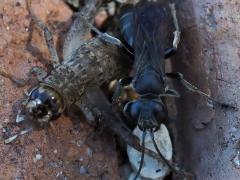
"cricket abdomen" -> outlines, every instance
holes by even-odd
[[[116,47],[111,45],[102,43],[99,39],[95,39],[90,42],[85,43],[78,49],[71,59],[67,61],[63,61],[59,66],[54,69],[51,73],[43,82],[53,87],[62,94],[64,101],[67,106],[73,104],[80,99],[86,88],[90,84],[94,84],[100,86],[104,83],[109,82],[116,78],[120,78],[120,76],[124,70],[123,63],[120,63],[120,59],[117,58],[118,55],[113,53],[117,52]]]

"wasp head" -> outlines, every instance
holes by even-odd
[[[41,85],[37,88],[33,89],[31,93],[30,92],[29,97],[25,105],[25,110],[26,114],[30,116],[31,118],[32,119],[36,121],[42,125],[47,123],[51,120],[55,119],[60,116],[60,115],[63,111],[64,107],[62,98],[60,94],[55,90],[51,87],[46,85]]]
[[[138,100],[127,103],[124,108],[125,111],[130,117],[132,119],[136,122],[137,122],[138,127],[142,130],[145,129],[152,129],[155,131],[159,129],[160,125],[167,117],[167,110],[161,99],[140,98],[139,98]]]

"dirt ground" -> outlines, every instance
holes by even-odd
[[[1,139],[0,144],[0,180],[17,179],[15,180],[32,179],[95,179],[99,178],[104,179],[118,179],[117,155],[115,149],[115,142],[113,137],[103,135],[100,137],[96,135],[94,129],[87,124],[82,117],[72,117],[72,118],[61,116],[58,120],[53,122],[53,127],[39,130],[35,129],[31,132],[8,145],[4,144],[3,139],[12,135],[20,131],[24,127],[16,125],[15,121],[16,113],[21,100],[24,96],[23,90],[29,90],[32,86],[27,86],[20,88],[15,85],[8,79],[0,76],[0,135]],[[50,58],[41,31],[35,27],[31,28],[29,15],[26,7],[25,0],[2,0],[0,4],[0,68],[6,72],[14,75],[19,78],[25,79],[30,68],[34,66],[40,66],[45,67],[44,62]],[[60,51],[62,40],[66,31],[71,23],[72,11],[60,0],[54,0],[50,1],[44,0],[32,0],[32,10],[42,21],[47,22],[47,25],[54,34],[55,43]]]

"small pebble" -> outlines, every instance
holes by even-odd
[[[36,160],[41,160],[42,156],[41,154],[36,154],[36,158],[35,156]]]
[[[79,161],[83,161],[84,159],[85,158],[81,157],[80,156]]]
[[[236,155],[232,161],[235,167],[239,169],[240,167],[240,153],[238,150]]]
[[[108,9],[109,15],[113,16],[115,14],[116,8],[116,3],[112,1],[113,2],[108,3]]]
[[[40,160],[42,159],[42,155],[39,153],[38,152],[35,156],[34,160],[33,158],[34,163],[35,163]]]
[[[161,179],[165,177],[170,171],[168,166],[163,162],[152,158],[145,154],[144,159],[143,167],[140,174],[141,178],[156,179]],[[165,125],[161,124],[160,129],[154,133],[156,143],[157,143],[159,149],[163,155],[167,160],[171,160],[172,158],[172,145],[170,137],[168,130]],[[127,146],[127,152],[129,159],[131,165],[135,173],[136,173],[140,165],[141,153],[137,151],[133,148],[131,146]],[[156,152],[150,136],[148,132],[146,135],[145,142],[145,147],[152,150],[152,151]],[[141,141],[142,132],[138,127],[133,131],[134,136],[135,134]]]
[[[87,148],[87,155],[90,157],[94,156],[93,155],[93,150],[91,148]]]
[[[79,170],[80,174],[86,174],[87,172],[87,170],[85,166],[81,166],[80,168],[80,172]]]
[[[4,127],[2,130],[3,133],[6,133],[7,131]]]
[[[56,178],[58,180],[68,180],[67,176],[61,171],[62,172],[57,173]]]
[[[76,8],[79,8],[80,3],[79,2],[81,1],[77,0],[65,0],[66,2]]]
[[[78,140],[77,139],[76,144],[78,147],[82,147],[84,143],[82,140]]]

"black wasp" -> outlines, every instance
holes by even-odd
[[[180,32],[178,27],[175,8],[172,3],[169,7],[166,1],[151,2],[145,1],[141,1],[131,8],[127,7],[120,19],[121,29],[124,39],[133,50],[134,54],[133,77],[120,81],[120,84],[125,85],[123,82],[130,82],[135,92],[139,95],[138,99],[127,103],[124,108],[125,111],[134,122],[137,122],[138,127],[143,131],[142,136],[142,145],[143,147],[140,165],[137,173],[134,179],[137,179],[143,166],[144,152],[144,144],[146,133],[149,132],[155,148],[157,152],[168,166],[175,172],[179,171],[168,161],[164,157],[161,153],[154,139],[154,131],[159,130],[160,124],[165,122],[168,116],[167,109],[162,98],[162,97],[170,95],[179,96],[175,91],[167,89],[165,67],[165,58],[168,57],[176,51],[180,36]],[[173,47],[169,48],[169,40],[171,37],[174,23],[176,29],[175,33],[175,38],[173,42]]]
[[[119,40],[113,37],[101,32],[94,28],[92,29],[104,40],[124,48],[134,56],[133,69],[133,76],[126,78],[120,80],[116,91],[112,100],[116,101],[121,94],[122,86],[132,86],[133,90],[138,94],[138,98],[136,100],[129,102],[124,106],[124,110],[130,118],[142,131],[142,153],[140,165],[137,173],[134,179],[137,179],[142,169],[144,156],[145,146],[144,144],[146,133],[150,133],[153,144],[157,152],[162,159],[169,167],[173,172],[187,176],[193,177],[193,175],[182,170],[175,166],[162,155],[154,139],[154,132],[159,129],[161,123],[165,123],[168,118],[167,108],[164,102],[164,97],[170,96],[173,97],[179,97],[179,94],[174,90],[168,88],[166,81],[167,77],[179,80],[188,90],[199,94],[207,98],[210,103],[224,107],[230,107],[229,105],[219,103],[213,99],[207,94],[201,91],[195,86],[186,81],[181,73],[165,73],[165,60],[176,52],[180,39],[180,32],[176,15],[175,5],[164,0],[150,1],[143,0],[134,5],[124,6],[120,20],[121,32],[126,45]],[[172,41],[170,41],[172,34],[173,31],[174,36]]]

